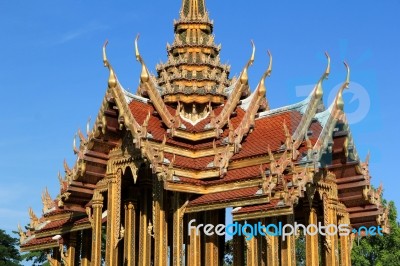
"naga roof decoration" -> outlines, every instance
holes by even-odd
[[[168,61],[157,66],[157,78],[151,75],[139,52],[137,36],[135,43],[135,56],[141,65],[140,84],[136,95],[125,90],[119,82],[117,76],[106,55],[107,41],[103,48],[103,65],[109,69],[108,88],[91,131],[88,124],[85,135],[79,130],[73,140],[73,151],[76,155],[76,162],[72,168],[64,162],[65,176],[59,174],[60,192],[54,201],[46,189],[43,194],[43,216],[39,218],[29,209],[30,224],[28,233],[19,228],[22,250],[32,250],[57,246],[54,236],[91,227],[91,207],[107,188],[108,177],[121,170],[124,175],[129,167],[135,184],[140,182],[139,169],[147,168],[163,184],[163,190],[188,194],[186,208],[187,213],[237,206],[232,215],[237,220],[293,213],[300,201],[305,206],[311,206],[316,198],[322,199],[332,191],[337,191],[337,212],[343,214],[348,212],[351,226],[356,228],[364,224],[382,224],[387,231],[387,211],[381,204],[381,186],[377,191],[371,188],[368,166],[370,157],[363,163],[359,159],[344,111],[343,90],[348,88],[350,80],[350,70],[346,62],[347,76],[333,103],[325,110],[323,106],[323,82],[330,75],[330,56],[326,53],[327,67],[308,97],[302,102],[271,110],[266,95],[265,79],[272,73],[272,57],[269,52],[269,66],[251,95],[247,74],[255,58],[255,46],[238,79],[229,79],[229,67],[220,63],[220,46],[214,45],[213,22],[209,18],[203,0],[183,0],[179,20],[174,22],[175,39],[172,45],[167,45]],[[103,222],[107,221],[107,214],[103,213]]]

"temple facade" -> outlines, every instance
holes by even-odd
[[[59,175],[60,191],[56,199],[52,199],[46,189],[42,195],[43,214],[37,215],[30,209],[28,231],[19,228],[22,251],[46,250],[51,265],[138,265],[142,266],[157,265],[223,265],[225,236],[216,234],[208,235],[197,231],[196,226],[208,224],[215,226],[225,223],[226,210],[232,208],[231,214],[236,225],[257,224],[347,225],[350,234],[343,234],[331,227],[332,234],[305,234],[306,265],[351,265],[350,255],[355,233],[360,227],[379,226],[386,232],[388,211],[381,203],[382,188],[374,189],[370,186],[369,157],[364,162],[359,158],[344,111],[343,91],[349,87],[350,69],[345,63],[343,83],[334,101],[326,108],[323,103],[323,83],[330,73],[330,59],[327,53],[327,65],[309,96],[301,102],[271,110],[266,95],[266,82],[272,71],[272,57],[256,88],[250,89],[247,75],[255,58],[255,46],[238,78],[230,78],[230,66],[220,63],[221,46],[214,43],[213,21],[209,18],[204,0],[183,0],[179,18],[174,23],[174,42],[167,45],[167,61],[156,66],[157,75],[150,73],[139,50],[137,37],[135,44],[136,58],[141,65],[140,82],[136,95],[126,91],[120,83],[106,54],[107,42],[103,48],[103,61],[109,72],[108,86],[96,120],[85,132],[78,130],[72,151],[77,155],[75,165],[70,167],[64,162],[65,174]],[[255,234],[251,239],[242,234],[234,234],[233,239],[233,265],[296,265],[296,235]]]

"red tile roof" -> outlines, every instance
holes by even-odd
[[[205,204],[210,204],[218,202],[228,202],[240,199],[242,199],[254,197],[259,197],[263,195],[255,195],[256,193],[260,188],[258,187],[250,187],[248,188],[239,189],[228,191],[222,192],[203,195],[197,197],[189,202],[188,206],[195,206]]]
[[[239,210],[233,213],[233,214],[237,214],[250,213],[260,211],[267,211],[272,209],[276,209],[284,207],[288,207],[288,205],[285,205],[281,207],[277,206],[279,200],[271,200],[269,203],[258,205],[247,206],[243,207]]]
[[[300,122],[302,116],[299,112],[295,111],[290,111],[281,113],[261,118],[255,121],[255,127],[252,133],[245,138],[242,143],[242,147],[241,151],[233,156],[231,160],[237,160],[268,153],[268,147],[270,147],[272,151],[276,151],[284,144],[286,140],[283,125],[284,121],[286,121],[286,124],[290,132],[293,134]]]
[[[53,242],[56,243],[57,241],[58,240],[53,240],[52,237],[47,237],[43,238],[34,238],[29,241],[21,246],[22,247],[26,247],[38,245],[45,244]]]
[[[184,168],[188,168],[198,170],[204,170],[211,167],[208,167],[210,163],[214,162],[214,160],[215,156],[210,156],[198,158],[195,159],[182,156],[178,155],[175,155],[175,158],[174,167]],[[167,158],[171,162],[173,158],[173,154],[168,153],[164,153],[166,159]]]

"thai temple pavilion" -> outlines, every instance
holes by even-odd
[[[381,203],[382,188],[371,188],[367,157],[364,162],[359,158],[344,111],[343,90],[349,87],[350,70],[347,65],[343,68],[343,83],[334,101],[326,109],[323,104],[323,83],[330,73],[330,59],[327,54],[327,66],[309,96],[301,102],[271,110],[266,95],[266,80],[272,72],[272,57],[256,88],[249,88],[248,72],[254,60],[255,47],[238,78],[230,78],[230,66],[220,63],[221,46],[214,43],[213,22],[209,17],[203,0],[183,0],[179,19],[174,22],[174,42],[167,46],[168,60],[156,67],[157,75],[150,74],[136,42],[136,58],[141,65],[140,84],[136,94],[125,91],[106,56],[106,43],[103,48],[103,61],[109,72],[108,86],[96,120],[92,128],[88,127],[85,133],[78,131],[73,148],[76,158],[75,166],[71,167],[64,163],[65,175],[59,175],[60,191],[56,199],[52,199],[46,189],[42,195],[43,215],[37,215],[29,209],[30,223],[27,231],[19,228],[22,251],[46,250],[51,265],[177,265],[223,265],[225,236],[200,234],[188,224],[195,218],[193,225],[225,223],[226,208],[232,208],[232,220],[242,224],[279,224],[348,224],[350,230],[365,226],[381,226],[387,233],[387,211]],[[243,235],[234,235],[233,240],[233,265],[296,265],[296,236],[258,235],[247,241]],[[323,236],[306,234],[305,239],[306,265],[351,265],[350,253],[355,234],[343,235],[337,234]]]

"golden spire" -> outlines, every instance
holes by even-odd
[[[270,77],[272,70],[272,66],[273,60],[272,55],[268,49],[269,63],[269,65],[267,71],[264,73],[260,82],[260,85],[259,94],[265,96],[266,93],[265,80],[268,77]]]
[[[343,93],[344,90],[349,88],[350,78],[350,69],[347,63],[345,61],[344,64],[347,70],[346,80],[345,81],[342,85],[339,91],[335,101],[336,108],[343,111],[344,106]]]
[[[182,15],[186,18],[192,20],[196,20],[200,19],[206,14],[205,1],[206,0],[183,0],[182,2],[181,15]]]
[[[240,80],[243,84],[248,82],[248,68],[253,65],[255,58],[255,54],[256,48],[254,43],[252,39],[251,41],[252,49],[252,53],[251,57],[243,70],[242,74],[241,75]]]
[[[136,60],[140,62],[142,67],[141,75],[140,77],[142,82],[147,82],[149,79],[149,74],[147,70],[147,68],[140,54],[138,46],[138,42],[140,35],[138,34],[135,40],[135,52]]]
[[[115,87],[117,83],[117,79],[115,75],[114,71],[111,65],[109,64],[106,53],[106,48],[108,44],[108,40],[106,40],[103,46],[103,60],[104,66],[108,68],[110,73],[108,83],[108,87],[111,88]]]
[[[328,53],[326,52],[325,51],[325,55],[327,59],[327,66],[325,71],[318,82],[317,85],[315,92],[316,97],[318,98],[322,98],[323,94],[322,82],[326,79],[328,79],[328,77],[330,73],[330,57]]]

